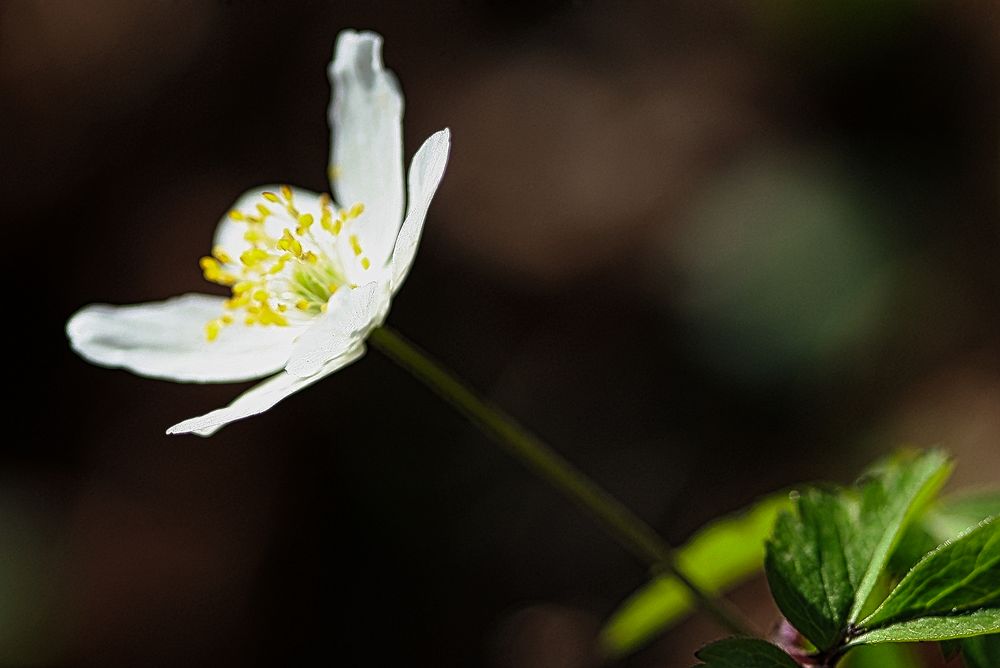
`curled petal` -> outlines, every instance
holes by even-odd
[[[387,261],[403,215],[403,168],[401,123],[403,111],[403,98],[394,75],[383,67],[381,54],[382,37],[372,32],[343,31],[338,37],[334,58],[328,70],[333,92],[329,113],[331,133],[330,179],[334,194],[342,206],[349,207],[360,202],[366,206],[359,233],[372,262],[382,265]]]
[[[301,330],[291,327],[248,327],[237,325],[223,329],[214,341],[207,340],[205,324],[219,317],[223,310],[224,298],[198,294],[188,294],[159,302],[122,306],[95,304],[82,308],[67,323],[66,331],[73,349],[88,361],[105,367],[122,368],[144,376],[182,382],[234,382],[262,377],[282,368],[289,358],[295,337]]]
[[[374,33],[346,30],[339,35],[329,74],[333,92],[329,115],[332,145],[330,149],[330,185],[341,207],[364,203],[365,211],[359,233],[373,262],[383,264],[387,261],[403,215],[403,97],[395,76],[382,66],[382,38]]]
[[[202,436],[209,436],[228,423],[258,414],[269,409],[284,399],[348,365],[364,355],[365,349],[363,344],[357,346],[323,366],[320,372],[306,378],[301,378],[282,372],[251,388],[227,406],[199,417],[188,419],[169,428],[167,434],[195,433]]]
[[[437,132],[427,139],[414,156],[409,173],[409,196],[408,213],[397,238],[391,259],[392,281],[392,293],[396,292],[402,284],[413,262],[428,209],[445,170],[450,148],[450,132],[448,128]]]
[[[285,371],[296,377],[308,377],[322,370],[327,362],[338,357],[364,340],[373,327],[379,325],[387,310],[388,304],[387,290],[380,284],[373,282],[355,289],[341,289],[328,301],[327,310],[297,339]]]

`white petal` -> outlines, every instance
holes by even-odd
[[[403,166],[401,121],[403,110],[403,98],[394,75],[383,67],[381,55],[382,37],[370,32],[342,31],[338,37],[334,57],[328,71],[333,91],[329,114],[332,137],[330,164],[331,185],[339,205],[349,207],[361,201],[366,210],[359,220],[358,233],[365,250],[373,264],[386,264],[403,215]]]
[[[397,292],[413,263],[428,208],[443,175],[447,161],[450,147],[450,130],[444,129],[434,134],[426,140],[414,156],[409,173],[409,202],[407,216],[401,228],[395,244],[391,261],[392,271],[392,293]]]
[[[212,247],[221,247],[238,263],[239,255],[252,245],[243,238],[248,224],[230,218],[229,211],[237,211],[245,215],[260,215],[256,205],[264,205],[274,214],[265,218],[265,232],[274,237],[280,237],[285,227],[294,230],[297,224],[288,214],[281,204],[272,203],[263,197],[264,192],[279,194],[281,189],[281,185],[267,185],[247,190],[222,217],[217,226]],[[299,212],[312,214],[315,220],[319,220],[321,216],[320,195],[311,191],[292,187],[292,192],[294,205]]]
[[[271,408],[282,400],[355,361],[365,353],[365,345],[359,345],[343,355],[327,363],[320,372],[307,378],[299,378],[284,372],[278,374],[253,387],[241,395],[228,406],[211,412],[205,415],[180,422],[167,430],[167,434],[194,433],[203,436],[210,436],[223,426],[231,422],[258,414]]]
[[[225,298],[198,294],[188,294],[159,302],[122,306],[97,304],[84,307],[69,320],[66,330],[74,350],[90,362],[106,367],[123,368],[143,376],[185,382],[234,382],[262,377],[282,368],[290,356],[294,338],[302,329],[291,327],[249,327],[238,324],[223,328],[216,340],[207,341],[204,325],[222,314]]]
[[[386,288],[374,282],[355,289],[341,289],[331,297],[326,310],[297,340],[286,368],[287,373],[297,377],[308,377],[321,371],[327,362],[341,355],[364,340],[373,327],[381,323],[388,306],[388,292]]]

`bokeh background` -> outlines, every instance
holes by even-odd
[[[798,480],[848,479],[869,459],[898,445],[943,445],[959,456],[958,483],[1000,482],[1000,221],[998,217],[998,7],[993,1],[815,0],[633,2],[434,0],[419,3],[172,0],[6,1],[0,4],[0,191],[10,243],[8,408],[0,464],[0,664],[10,666],[299,665],[318,655],[340,665],[579,667],[594,665],[593,642],[602,619],[645,578],[643,569],[563,500],[512,461],[377,352],[263,416],[232,425],[210,440],[163,436],[164,427],[225,403],[242,387],[173,385],[89,366],[69,352],[62,329],[67,316],[87,302],[129,303],[205,289],[196,260],[208,251],[214,224],[242,190],[281,181],[325,191],[327,66],[337,31],[363,26],[385,34],[385,60],[403,81],[407,155],[433,130],[450,125],[455,143],[448,171],[430,214],[418,263],[389,320],[530,426],[677,543],[710,518]],[[690,651],[722,632],[697,616],[625,663],[642,667],[690,665]],[[774,619],[759,580],[734,593],[764,627]]]

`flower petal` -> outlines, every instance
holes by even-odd
[[[332,146],[329,166],[332,188],[340,206],[349,207],[359,202],[365,205],[365,212],[359,220],[359,235],[368,255],[374,264],[384,264],[388,258],[403,215],[403,165],[401,121],[403,110],[403,98],[394,75],[383,67],[381,55],[382,37],[374,33],[344,31],[338,36],[334,59],[327,70],[334,91],[329,113]]]
[[[446,128],[428,138],[413,157],[409,173],[409,210],[396,241],[391,260],[393,294],[399,289],[413,263],[428,208],[443,175],[448,158],[450,146],[450,130]]]
[[[297,377],[308,377],[321,371],[326,363],[363,341],[374,326],[380,324],[388,309],[388,290],[378,283],[373,282],[355,289],[342,289],[333,295],[327,305],[327,309],[297,340],[286,368],[287,373]]]
[[[248,228],[246,223],[231,217],[230,212],[237,212],[245,216],[259,216],[258,205],[264,206],[274,214],[267,217],[264,224],[265,231],[272,237],[280,237],[285,228],[295,229],[297,222],[293,221],[281,204],[276,204],[264,198],[263,193],[281,194],[282,185],[273,184],[262,186],[246,191],[221,218],[217,226],[212,246],[223,248],[237,263],[240,254],[252,245],[243,238]],[[321,218],[320,195],[304,188],[290,187],[295,208],[300,212],[312,214],[317,221]]]
[[[262,377],[282,368],[289,358],[295,336],[302,332],[300,327],[247,327],[239,323],[223,329],[216,340],[208,342],[205,332],[206,323],[219,317],[223,311],[224,297],[196,294],[188,294],[159,302],[122,306],[95,304],[82,308],[67,322],[66,331],[74,350],[90,362],[106,367],[123,368],[143,376],[183,382],[234,382]]]
[[[167,434],[194,433],[203,436],[210,436],[223,426],[231,422],[264,412],[284,399],[357,360],[364,355],[365,347],[361,344],[323,366],[320,372],[306,378],[299,378],[284,372],[278,374],[253,387],[241,395],[229,405],[199,417],[186,420],[167,429]]]

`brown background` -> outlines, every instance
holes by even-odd
[[[365,26],[386,35],[385,59],[406,90],[406,154],[440,126],[453,128],[453,159],[431,211],[417,265],[389,320],[535,429],[677,543],[708,519],[796,480],[847,479],[866,461],[897,444],[943,445],[957,452],[962,483],[997,483],[1000,436],[997,10],[991,2],[848,1],[688,2],[409,2],[11,1],[0,4],[0,184],[7,237],[6,326],[12,395],[0,466],[0,664],[53,666],[298,665],[317,653],[338,665],[587,667],[599,621],[645,578],[643,570],[585,519],[377,353],[260,417],[231,426],[211,440],[163,437],[164,427],[229,401],[237,387],[173,385],[88,366],[69,352],[61,327],[72,311],[91,301],[129,303],[206,289],[197,267],[218,218],[243,190],[278,180],[322,191],[327,150],[325,67],[339,29]],[[720,632],[697,618],[628,662],[632,667],[689,665],[691,650]],[[765,628],[774,619],[758,582],[737,592]]]

